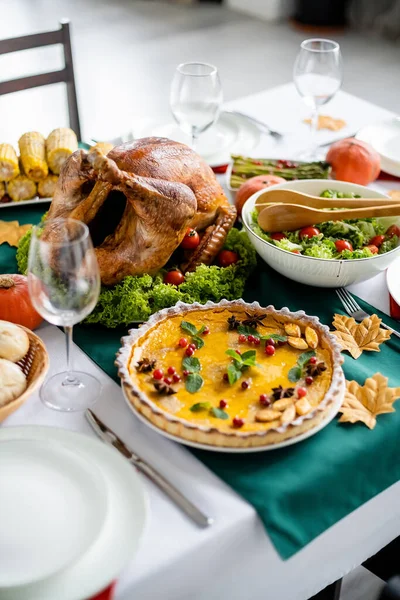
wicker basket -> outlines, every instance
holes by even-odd
[[[25,357],[16,364],[20,367],[27,379],[27,389],[17,398],[0,408],[0,423],[4,420],[24,403],[28,398],[40,385],[43,381],[48,370],[49,364],[48,354],[42,340],[30,330],[22,326],[20,326],[28,335],[30,342],[29,350]]]

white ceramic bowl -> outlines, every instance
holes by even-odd
[[[251,227],[251,216],[257,198],[266,191],[262,190],[252,196],[245,204],[242,210],[242,218],[244,226],[255,249],[267,264],[283,275],[295,281],[305,284],[322,287],[342,287],[369,279],[387,268],[400,254],[400,245],[390,252],[363,259],[345,260],[323,259],[294,254],[267,242],[254,233]],[[345,193],[354,192],[365,198],[385,198],[385,195],[369,188],[355,184],[340,181],[320,179],[321,180],[301,180],[289,181],[270,187],[276,189],[290,189],[318,196],[326,189],[330,188]]]

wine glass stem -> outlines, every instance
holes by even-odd
[[[311,118],[310,133],[311,131],[310,139],[311,137],[310,144],[310,149],[312,153],[314,153],[316,148],[316,134],[318,127],[318,107],[316,106],[313,111]]]
[[[75,385],[79,384],[71,372],[72,371],[71,366],[71,356],[72,346],[73,326],[65,326],[64,331],[66,338],[66,348],[67,370],[67,374],[65,379],[62,385]]]
[[[191,147],[192,145],[192,150],[196,150],[197,144],[198,135],[193,132],[192,133],[192,142]]]

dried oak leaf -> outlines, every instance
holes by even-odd
[[[381,320],[375,313],[358,324],[352,317],[336,314],[334,314],[333,325],[337,331],[331,332],[338,338],[343,350],[346,350],[356,359],[360,357],[363,351],[373,351],[380,352],[379,345],[389,339],[391,335],[389,331],[381,328],[380,327]]]
[[[32,224],[20,225],[18,221],[0,221],[0,244],[7,243],[11,246],[17,247],[20,240],[25,234],[32,226]]]
[[[354,423],[358,421],[362,422],[372,430],[376,424],[376,417],[380,414],[395,412],[393,405],[394,401],[400,398],[400,387],[392,388],[388,388],[388,378],[377,372],[376,374],[366,380],[363,386],[354,381],[346,381],[346,389],[344,402],[339,410],[342,414],[338,422],[345,422]]]

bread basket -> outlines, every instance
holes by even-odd
[[[42,383],[48,370],[49,364],[48,354],[43,342],[37,335],[27,328],[20,326],[28,335],[30,344],[27,354],[16,364],[20,367],[27,379],[27,387],[23,393],[17,398],[0,408],[0,423],[21,406],[28,398]]]

